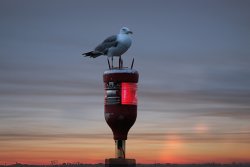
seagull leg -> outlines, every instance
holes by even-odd
[[[119,69],[123,68],[122,67],[121,60],[121,56],[119,56]]]
[[[111,66],[112,70],[114,66],[113,65],[113,55],[111,58],[112,63]]]
[[[121,68],[123,68],[123,61],[121,57]]]

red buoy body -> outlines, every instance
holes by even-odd
[[[114,140],[126,140],[129,129],[132,127],[136,120],[137,114],[137,86],[139,75],[137,71],[130,69],[125,68],[121,69],[114,69],[108,70],[104,72],[103,77],[105,92],[105,102],[104,106],[105,114],[105,119],[107,123],[113,131]]]

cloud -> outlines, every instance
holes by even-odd
[[[250,138],[250,132],[235,132],[229,133],[201,133],[203,134],[197,133],[190,133],[186,132],[188,133],[140,133],[136,134],[136,133],[130,136],[131,140],[143,140],[155,141],[157,144],[157,141],[174,140],[176,139],[174,137],[177,136],[185,143],[248,143]]]
[[[168,140],[175,140],[176,135],[184,143],[249,143],[250,137],[250,132],[246,132],[216,133],[187,133],[152,133],[131,133],[129,136],[129,140],[134,142],[139,141],[151,142],[151,141],[156,143]],[[21,141],[35,141],[39,140],[42,141],[58,141],[58,142],[70,140],[90,140],[94,139],[103,140],[112,140],[112,134],[108,133],[84,133],[82,134],[70,133],[54,134],[38,133],[0,133],[0,141],[4,142]]]
[[[29,133],[1,133],[0,136],[0,140],[3,141],[27,141],[32,140],[30,141],[37,140],[58,140],[58,141],[70,139],[76,139],[76,140],[80,139],[84,140],[87,139],[91,140],[92,139],[112,139],[112,138],[111,134],[101,134],[96,133],[90,134],[72,134],[68,133],[62,134],[53,134]]]
[[[141,91],[138,97],[141,97],[141,103],[140,109],[144,111],[148,111],[166,113],[166,114],[171,113],[181,114],[188,115],[192,117],[229,117],[235,119],[249,119],[250,115],[250,106],[248,101],[250,101],[250,97],[248,96],[249,92],[245,91],[219,91],[212,90],[210,91],[195,91],[173,92],[157,92]]]

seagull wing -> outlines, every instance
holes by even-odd
[[[103,53],[105,55],[107,55],[108,49],[112,47],[116,47],[118,43],[117,39],[117,35],[112,35],[114,36],[111,36],[107,38],[100,44],[95,48],[95,51]]]
[[[95,58],[102,55],[107,55],[108,51],[108,49],[112,47],[116,47],[118,43],[117,39],[117,35],[112,35],[114,36],[111,36],[107,38],[100,44],[93,50],[95,51],[86,52],[88,53],[85,53],[81,54],[86,56],[84,57],[90,57]]]

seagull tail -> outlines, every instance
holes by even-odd
[[[100,56],[104,54],[101,52],[95,51],[91,51],[89,52],[84,53],[81,55],[84,55],[86,57],[95,58]]]

